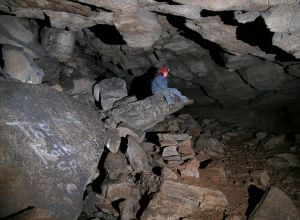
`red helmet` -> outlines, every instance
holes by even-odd
[[[160,67],[159,72],[161,74],[163,74],[165,72],[169,72],[169,68],[165,67]]]

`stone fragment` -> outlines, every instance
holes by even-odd
[[[163,160],[170,161],[182,161],[181,157],[177,155],[173,156],[163,157]]]
[[[199,178],[199,173],[198,169],[200,164],[198,160],[197,159],[193,159],[187,162],[182,165],[181,165],[176,168],[180,171],[180,175],[184,178],[185,177],[194,177]]]
[[[153,45],[159,38],[161,33],[161,27],[159,21],[158,23],[157,15],[153,13],[145,11],[139,11],[132,14],[115,14],[113,22],[118,30],[122,35],[124,39],[129,46],[134,48],[145,47],[149,47]]]
[[[300,168],[300,158],[299,154],[295,153],[284,153],[275,155],[273,156],[277,157],[282,158],[286,160],[288,163],[290,167]]]
[[[103,150],[105,139],[105,129],[96,112],[65,94],[54,90],[47,86],[26,84],[9,81],[0,81],[0,136],[1,150],[6,156],[5,163],[1,163],[0,186],[0,219],[28,207],[38,207],[54,214],[56,219],[74,219],[78,217],[82,209],[82,197],[86,187],[96,176],[98,172],[97,167]]]
[[[138,184],[142,192],[142,194],[150,193],[154,193],[158,192],[161,185],[161,179],[158,175],[152,174],[142,174],[137,184]]]
[[[247,12],[242,12],[238,11],[240,12],[235,12],[235,16],[236,20],[240,23],[245,23],[254,21],[259,15],[260,17],[260,12],[255,11]]]
[[[282,150],[286,149],[287,150],[290,146],[291,145],[286,139],[286,135],[283,134],[278,136],[271,134],[270,134],[263,139],[262,139],[258,145],[258,147],[264,148],[266,150],[278,149],[279,147]]]
[[[167,179],[174,180],[178,179],[177,174],[170,169],[171,168],[164,167],[161,172],[162,176],[162,178],[166,180]]]
[[[44,27],[41,33],[41,37],[42,45],[50,55],[51,56],[57,58],[59,61],[64,62],[68,61],[72,56],[75,42],[75,33],[70,31]]]
[[[184,161],[182,160],[170,160],[167,162],[170,167],[174,167],[174,168],[184,163]]]
[[[108,128],[106,132],[106,147],[113,153],[117,153],[119,149],[121,142],[121,138],[117,129],[113,128]]]
[[[92,87],[94,83],[95,85],[95,80],[94,80],[90,78],[82,78],[78,79],[74,79],[73,81],[74,85],[74,88],[72,92],[71,91],[71,95],[80,94],[90,94],[91,98],[92,96]]]
[[[216,138],[202,138],[202,137],[197,140],[196,145],[197,149],[201,151],[201,152],[210,156],[220,158],[218,157],[223,157],[225,145],[217,140]]]
[[[162,156],[163,158],[166,157],[174,156],[178,156],[180,155],[177,151],[177,146],[168,146],[170,147],[165,147],[163,150]]]
[[[84,28],[90,27],[99,24],[106,24],[113,25],[113,14],[114,13],[101,11],[102,12],[94,12],[89,16],[83,16],[81,15],[64,12],[54,11],[46,11],[45,13],[49,18],[51,25],[51,27],[53,27],[64,30],[67,29],[73,31],[78,31]]]
[[[88,193],[88,194],[85,198],[83,202],[83,212],[88,216],[92,215],[94,212],[98,211],[98,209],[100,206],[101,205],[107,201],[107,199],[102,196],[102,195],[92,191]]]
[[[134,128],[141,130],[146,130],[152,127],[164,119],[166,116],[175,112],[182,108],[184,106],[182,102],[176,101],[174,105],[170,107],[167,103],[162,96],[157,95],[151,96],[139,101],[133,102],[126,105],[117,107],[111,110],[108,114],[108,116],[115,120],[116,124],[122,121],[128,124]]]
[[[267,171],[265,170],[258,170],[251,172],[250,175],[257,184],[262,186],[264,188],[262,189],[266,189],[269,185],[270,181],[270,176],[269,176]]]
[[[134,183],[129,182],[121,180],[105,180],[102,185],[101,187],[101,191],[103,196],[108,199],[112,202],[121,199],[127,199],[133,197],[135,197],[137,200],[140,196],[140,191]]]
[[[107,79],[105,79],[100,82],[94,86],[93,91],[94,97],[97,102],[101,101],[101,105],[103,109],[104,110],[108,110],[112,108],[113,107],[113,103],[127,96],[127,92],[126,83],[123,79],[115,77]]]
[[[150,152],[154,150],[155,144],[150,142],[144,142],[140,145],[142,145],[142,147],[145,152]]]
[[[137,100],[136,96],[127,96],[123,98],[114,102],[113,104],[113,108],[123,105],[130,104],[128,103],[136,102]]]
[[[265,219],[263,220],[283,219],[296,220],[300,219],[300,214],[298,209],[293,202],[283,191],[276,187],[272,187],[269,191],[265,193],[264,197],[260,203],[259,203],[251,214],[249,218],[249,220],[258,220]]]
[[[179,183],[168,180],[163,182],[160,190],[150,202],[148,206],[144,212],[141,219],[179,219],[186,216],[190,215],[198,209],[203,210],[224,210],[228,203],[226,198],[224,194],[220,191],[212,189],[184,184],[185,183]]]
[[[43,70],[38,67],[33,61],[33,58],[28,55],[29,54],[24,53],[23,49],[14,46],[8,45],[4,45],[2,49],[3,58],[4,64],[4,73],[11,77],[11,78],[19,80],[19,81],[34,84],[38,84],[42,83],[42,80],[45,74],[44,74]]]
[[[104,167],[106,170],[109,178],[112,179],[117,179],[121,176],[119,175],[125,175],[125,176],[132,172],[133,170],[129,164],[128,166],[127,160],[124,155],[120,152],[116,152],[118,153],[108,153],[104,163]]]
[[[161,147],[170,146],[177,146],[178,142],[175,140],[162,140],[164,141],[160,141],[160,145]]]
[[[265,138],[268,134],[267,132],[257,132],[255,135],[258,140],[261,140]]]
[[[137,172],[143,172],[147,173],[151,172],[151,168],[149,164],[147,156],[145,152],[142,148],[140,144],[138,143],[136,139],[131,136],[128,136],[128,142],[126,151],[125,155],[127,158],[130,164],[136,173]]]
[[[120,219],[122,220],[126,220],[137,219],[136,215],[139,209],[140,209],[139,201],[136,197],[132,197],[128,199],[125,199],[127,200],[121,202],[119,206],[120,208]]]
[[[32,27],[28,21],[28,20],[22,18],[18,18],[14,16],[6,15],[1,15],[0,18],[0,27],[1,31],[0,36],[0,44],[4,44],[3,45],[7,44],[12,45],[16,47],[23,48],[24,53],[25,53],[34,58],[40,57],[46,54],[44,49],[38,42],[37,36],[36,36]]]
[[[231,10],[254,11],[264,11],[269,8],[273,6],[280,5],[295,5],[297,4],[297,0],[292,0],[284,1],[280,0],[264,1],[253,1],[249,2],[248,0],[197,0],[193,1],[187,0],[173,0],[176,2],[183,4],[197,6],[203,8],[207,10],[216,11],[227,11]]]
[[[119,136],[121,137],[125,137],[129,135],[133,137],[140,143],[144,140],[145,136],[145,132],[141,130],[138,130],[123,122],[122,122],[118,125],[117,129],[119,132]]]
[[[190,138],[189,134],[173,134],[168,133],[164,134],[158,134],[159,140],[163,140],[166,141],[164,140],[173,141],[181,141],[190,139]]]
[[[178,144],[178,152],[181,154],[185,154],[183,155],[189,154],[193,155],[195,154],[192,148],[192,144],[191,140],[185,140]]]

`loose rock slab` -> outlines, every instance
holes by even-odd
[[[261,203],[257,205],[257,206],[253,212],[250,216],[249,220],[264,220],[283,219],[296,220],[300,219],[300,215],[299,211],[295,205],[289,197],[282,191],[278,188],[276,187],[272,187],[269,192],[267,192]]]
[[[162,185],[160,191],[150,202],[147,208],[143,214],[141,219],[179,219],[186,216],[190,215],[197,209],[207,210],[210,209],[221,210],[225,208],[228,204],[227,200],[224,194],[220,191],[206,188],[202,187],[194,186],[189,185],[168,180],[166,180]]]
[[[105,129],[95,112],[82,105],[74,99],[62,93],[45,86],[5,81],[0,81],[0,152],[1,158],[0,171],[0,218],[13,214],[30,206],[43,209],[49,212],[55,213],[55,219],[76,219],[82,208],[82,199],[85,188],[97,174],[97,166],[102,153],[105,139],[104,133]]]

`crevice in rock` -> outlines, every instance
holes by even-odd
[[[139,200],[140,208],[137,212],[137,216],[136,214],[137,219],[141,219],[141,217],[143,213],[146,209],[153,197],[155,193],[150,193],[148,194],[142,195],[141,199]]]
[[[276,62],[277,64],[283,67],[283,71],[285,74],[290,76],[298,80],[300,80],[300,77],[296,76],[297,75],[291,74],[288,70],[288,68],[292,65],[289,65],[285,66],[278,62]]]
[[[85,6],[89,7],[91,10],[92,11],[100,12],[98,11],[113,12],[110,10],[106,9],[102,7],[96,6],[92,4],[87,3],[89,2],[85,2],[79,1],[81,2],[74,0],[68,0],[75,3],[78,3]]]
[[[156,2],[164,3],[168,3],[170,5],[182,5],[179,3],[175,2],[171,0],[153,0]]]
[[[208,159],[208,160],[201,161],[200,164],[199,168],[201,169],[205,169],[208,165],[208,164],[212,162],[212,159]]]
[[[148,142],[154,143],[155,144],[159,146],[160,146],[159,137],[158,138],[157,132],[146,132],[145,137],[145,138],[147,141]]]
[[[30,206],[28,206],[28,207],[17,212],[3,218],[1,218],[2,220],[13,219],[17,217],[19,217],[17,216],[27,211],[34,209],[36,207]]]
[[[272,44],[272,40],[274,33],[269,30],[265,23],[264,19],[260,16],[257,18],[252,22],[246,22],[248,23],[238,25],[236,32],[237,39],[245,42],[251,45],[252,46],[258,46],[260,49],[269,54],[276,54],[275,59],[279,61],[294,61],[296,60],[294,56],[286,52],[280,48]]]
[[[219,45],[203,38],[200,34],[190,29],[185,26],[185,18],[180,16],[170,15],[166,15],[167,19],[170,24],[179,30],[181,36],[182,36],[190,40],[191,40],[205,49],[209,50],[210,55],[214,62],[221,66],[225,66],[225,62],[224,61],[220,55],[220,52],[225,52]]]
[[[223,23],[228,25],[237,26],[239,24],[237,20],[235,18],[234,11],[212,11],[204,9],[204,10],[201,11],[201,17],[219,16],[223,22]]]
[[[104,167],[104,163],[107,156],[109,152],[110,151],[106,148],[104,148],[102,155],[98,164],[99,176],[92,182],[91,186],[93,191],[99,193],[101,193],[101,187],[102,183],[106,177],[107,175],[107,173]]]
[[[99,24],[89,28],[95,35],[97,37],[104,43],[110,45],[125,45],[126,43],[123,38],[122,36],[116,28],[115,26],[109,25]]]
[[[235,71],[242,81],[247,85],[252,88],[252,89],[257,90],[256,88],[247,81],[239,71],[240,70],[235,70]]]
[[[260,202],[265,192],[265,191],[259,188],[254,185],[250,185],[248,189],[248,207],[245,214],[248,218],[249,217],[251,213],[259,202]]]

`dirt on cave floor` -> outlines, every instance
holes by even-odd
[[[200,179],[191,178],[183,180],[188,184],[218,189],[226,195],[228,201],[228,205],[224,213],[215,210],[210,212],[195,212],[191,219],[226,219],[226,217],[239,217],[235,219],[247,219],[256,206],[262,199],[266,191],[272,186],[276,186],[285,192],[294,202],[298,209],[300,208],[300,169],[296,167],[291,167],[287,160],[279,157],[273,156],[287,153],[278,149],[275,151],[266,151],[258,148],[256,137],[248,140],[235,143],[231,143],[227,145],[223,158],[210,160],[202,169],[200,165]]]

